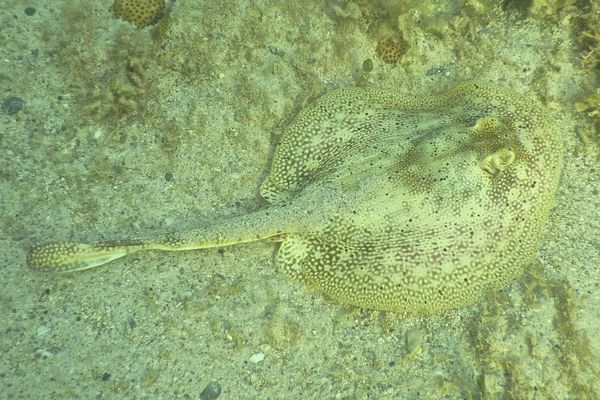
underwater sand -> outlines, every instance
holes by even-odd
[[[7,105],[0,114],[0,398],[15,399],[144,399],[600,399],[600,319],[600,163],[598,137],[587,114],[577,111],[574,104],[597,90],[600,73],[581,60],[587,54],[579,37],[600,10],[583,1],[566,1],[575,7],[553,8],[552,2],[534,1],[527,9],[512,1],[401,2],[365,1],[252,2],[177,0],[156,27],[140,30],[108,13],[111,1],[11,1],[0,4],[0,102]],[[406,94],[444,89],[470,77],[487,80],[538,95],[560,124],[566,151],[563,177],[538,256],[521,280],[473,305],[431,317],[410,317],[340,306],[278,274],[273,265],[274,245],[257,243],[212,250],[175,253],[140,253],[100,268],[67,275],[40,274],[25,267],[26,249],[35,244],[55,240],[113,240],[180,229],[261,208],[258,188],[269,167],[273,147],[282,130],[302,108],[333,88],[355,85],[392,88]],[[387,64],[376,54],[377,43],[400,32],[408,46],[395,64]],[[5,100],[20,97],[24,106],[15,112]]]

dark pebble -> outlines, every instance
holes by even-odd
[[[449,72],[452,66],[450,65],[437,65],[428,69],[425,73],[426,76],[444,75]]]
[[[19,97],[15,96],[12,96],[5,98],[0,106],[0,110],[4,113],[10,115],[16,114],[23,109],[24,104],[23,100]]]
[[[171,172],[167,172],[166,174],[165,172],[164,179],[168,182],[172,181],[173,177],[172,173]]]
[[[268,45],[267,44],[267,48],[270,53],[277,56],[281,56],[285,55],[285,51],[281,49],[274,45],[270,45],[272,44]]]
[[[35,8],[31,7],[26,7],[24,11],[26,15],[30,16],[34,15],[36,11]]]
[[[201,393],[200,395],[200,399],[203,400],[213,400],[217,399],[220,395],[222,390],[220,384],[216,382],[210,382],[204,389]]]

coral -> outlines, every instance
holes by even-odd
[[[164,0],[115,0],[108,10],[115,16],[135,25],[140,29],[157,23],[163,16],[165,12],[165,4]]]
[[[386,37],[380,40],[377,45],[376,50],[377,55],[386,63],[391,64],[395,64],[403,54],[405,54],[408,48],[408,44],[401,35]]]

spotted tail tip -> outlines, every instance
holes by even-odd
[[[83,270],[99,266],[115,259],[125,256],[131,252],[126,246],[93,245],[76,242],[57,242],[34,246],[28,253],[26,259],[28,265],[31,269],[44,272],[55,272],[62,273]]]

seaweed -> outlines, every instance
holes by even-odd
[[[100,20],[98,16],[87,12],[94,7],[90,1],[65,1],[59,13],[60,24],[65,28],[56,31],[54,23],[48,22],[41,35],[48,42],[49,54],[61,62],[71,82],[77,119],[84,122],[91,122],[104,128],[109,134],[101,139],[105,143],[116,143],[123,138],[112,134],[119,131],[123,123],[130,118],[141,118],[148,112],[148,101],[151,97],[148,72],[156,63],[157,46],[148,32],[140,31],[129,25],[113,22],[117,28],[107,29],[112,19]]]

